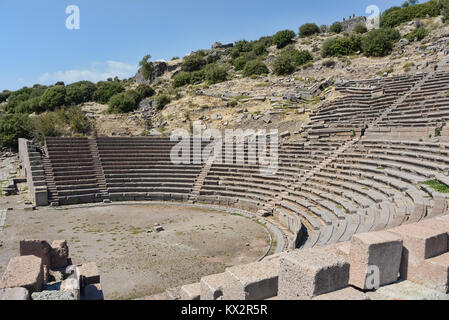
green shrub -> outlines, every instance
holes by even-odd
[[[40,108],[43,110],[48,110],[52,111],[59,107],[63,106],[65,104],[66,98],[66,88],[63,86],[58,86],[60,85],[48,88],[40,98]]]
[[[206,65],[206,61],[201,53],[195,53],[185,58],[183,63],[182,66],[182,70],[188,72],[196,71],[200,70]]]
[[[257,56],[262,56],[266,54],[267,54],[267,48],[269,48],[272,44],[273,46],[273,37],[269,36],[264,36],[266,37],[262,37],[258,40],[253,42],[253,47],[252,52]]]
[[[0,117],[0,146],[4,147],[17,149],[18,139],[21,138],[32,138],[32,132],[33,128],[31,119],[27,115],[23,114],[7,114]]]
[[[30,99],[42,96],[45,91],[48,87],[36,84],[31,88],[25,87],[16,91],[7,93],[8,98],[8,102],[6,106],[5,110],[12,113],[19,112],[16,109],[18,105]]]
[[[277,47],[279,49],[283,48],[289,44],[290,44],[292,40],[295,36],[296,35],[294,31],[288,30],[284,30],[277,32],[273,37],[273,42]]]
[[[40,102],[40,97],[35,97],[30,99],[29,99],[20,103],[19,104],[14,110],[15,113],[24,113],[28,114],[35,113],[39,113],[45,111],[45,109],[41,107]]]
[[[357,24],[354,28],[354,32],[355,32],[359,34],[363,34],[368,32],[368,30],[366,26],[367,25],[361,24]]]
[[[440,8],[440,12],[443,17],[443,21],[446,22],[448,19],[449,21],[449,0],[440,0],[439,3]]]
[[[252,51],[253,47],[253,45],[252,43],[247,41],[248,40],[241,40],[234,43],[234,49],[238,50],[238,52],[248,52]]]
[[[240,57],[235,59],[234,59],[232,63],[233,63],[235,70],[238,71],[243,70],[247,61],[245,57]]]
[[[258,56],[262,56],[268,53],[267,48],[267,46],[263,43],[259,43],[259,42],[254,44],[252,52],[256,55]]]
[[[280,54],[276,59],[273,64],[273,72],[277,75],[288,75],[294,72],[295,70],[295,65],[291,57],[291,56],[284,54]]]
[[[88,134],[92,129],[92,123],[80,107],[71,107],[64,110],[67,118],[67,122],[73,134]]]
[[[137,94],[138,98],[138,102],[140,102],[142,100],[152,96],[155,94],[155,90],[149,85],[145,84],[140,84],[135,90],[135,91]]]
[[[309,51],[305,50],[301,50],[301,51],[298,50],[293,47],[288,47],[280,54],[288,56],[292,61],[295,67],[296,66],[301,66],[313,60],[313,56],[312,55]]]
[[[191,84],[195,84],[203,82],[205,79],[205,75],[204,70],[200,70],[202,71],[195,71],[191,73]]]
[[[191,80],[191,73],[189,72],[182,71],[172,77],[173,81],[173,87],[176,88],[181,87],[185,85],[190,84]]]
[[[79,81],[81,82],[76,82],[67,86],[66,85],[66,90],[65,105],[73,105],[80,104],[85,102],[92,101],[93,94],[96,90],[96,85],[89,81]]]
[[[393,48],[394,42],[400,39],[400,33],[395,29],[376,29],[369,32],[362,40],[362,45],[363,53],[367,56],[381,57],[390,54]]]
[[[135,92],[132,92],[127,91],[120,93],[116,94],[110,98],[108,105],[108,112],[111,113],[126,113],[134,111],[137,107],[138,103],[136,99],[137,95]]]
[[[102,81],[97,83],[97,88],[93,95],[93,100],[96,102],[103,104],[107,104],[111,98],[113,96],[124,91],[125,90],[123,86],[118,82],[114,81],[110,81],[106,82]]]
[[[261,61],[257,59],[256,60],[252,60],[247,62],[244,68],[244,76],[248,77],[252,75],[257,75],[268,74],[269,70],[267,66]]]
[[[156,99],[156,106],[158,110],[162,110],[165,106],[171,102],[171,99],[169,95],[165,94],[159,94]]]
[[[411,21],[417,18],[424,18],[428,15],[431,17],[437,17],[440,13],[440,4],[435,0],[431,0],[422,4],[418,4],[410,6],[403,8],[395,7],[391,8],[383,13],[381,17],[381,26],[393,28],[405,22]]]
[[[341,23],[339,22],[335,22],[330,26],[329,31],[331,32],[339,34],[340,33],[343,31],[343,27]]]
[[[62,119],[54,112],[47,112],[40,115],[33,120],[34,129],[37,136],[41,138],[46,137],[54,137],[61,136],[63,133],[60,123]]]
[[[218,65],[214,64],[209,64],[211,65],[207,65],[204,69],[204,77],[206,81],[211,84],[222,82],[227,80],[228,72],[227,74],[227,69],[223,66]]]
[[[316,24],[312,23],[305,23],[307,24],[303,24],[299,29],[299,36],[300,38],[304,38],[315,34],[319,34],[320,33],[320,29]]]
[[[339,38],[331,38],[326,40],[323,44],[321,49],[321,53],[323,57],[336,56],[342,55],[346,56],[347,55],[351,55],[357,52],[362,50],[362,38],[359,36],[352,35],[347,37]]]
[[[421,27],[419,28],[417,28],[408,34],[406,35],[406,39],[411,42],[414,42],[416,38],[418,40],[416,41],[421,41],[423,39],[428,35],[428,31],[425,28]]]

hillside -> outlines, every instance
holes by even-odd
[[[140,69],[136,76],[127,80],[111,79],[95,84],[85,81],[67,85],[60,83],[50,86],[37,85],[14,92],[4,92],[0,94],[0,110],[21,123],[19,132],[10,132],[0,124],[0,135],[7,137],[0,144],[4,146],[14,146],[17,136],[23,135],[40,139],[44,136],[130,136],[156,134],[169,134],[175,127],[190,130],[193,121],[201,120],[207,128],[274,128],[292,133],[300,131],[302,125],[308,123],[310,113],[342,95],[334,90],[336,84],[355,79],[370,79],[431,70],[446,52],[449,39],[449,26],[444,17],[445,7],[439,1],[433,0],[422,4],[402,8],[394,7],[382,14],[382,29],[368,31],[360,21],[366,21],[365,17],[352,17],[348,20],[321,27],[311,24],[302,25],[298,33],[287,30],[253,41],[240,40],[232,44],[215,43],[211,49],[196,51],[183,58],[176,57],[170,61],[151,61],[149,55],[142,59]],[[29,113],[31,122],[20,116]]]

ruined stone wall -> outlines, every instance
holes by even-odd
[[[359,25],[360,24],[366,25],[366,20],[367,20],[365,16],[355,17],[354,14],[351,18],[350,16],[349,19],[344,18],[342,22],[341,23],[344,31],[346,32],[350,32],[354,30],[355,26]]]

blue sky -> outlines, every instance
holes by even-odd
[[[150,53],[153,60],[162,59],[168,60],[175,56],[183,56],[195,50],[209,48],[216,40],[225,43],[243,39],[253,40],[266,35],[271,35],[282,29],[291,29],[297,32],[300,25],[306,22],[314,22],[318,24],[329,24],[352,14],[363,15],[367,6],[376,4],[382,11],[394,5],[399,5],[405,0],[276,0],[228,0],[224,1],[210,0],[159,1],[154,0],[0,0],[0,92],[4,89],[14,90],[37,83],[51,84],[59,80],[70,82],[84,79],[94,81],[116,76],[126,78],[135,74],[140,60],[145,54]],[[80,10],[80,30],[70,30],[66,29],[66,8],[70,5],[77,5]]]

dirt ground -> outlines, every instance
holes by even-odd
[[[106,299],[130,299],[162,292],[167,288],[200,281],[201,276],[223,272],[226,267],[256,261],[269,247],[269,236],[263,227],[254,221],[237,215],[197,208],[169,205],[146,204],[142,205],[118,205],[84,208],[72,208],[68,210],[58,210],[50,208],[40,208],[35,211],[24,211],[12,197],[0,197],[0,209],[14,207],[7,214],[5,227],[0,234],[0,240],[3,244],[0,248],[0,273],[4,272],[10,258],[19,254],[19,240],[24,239],[45,239],[49,241],[60,239],[67,239],[73,264],[95,261],[99,267],[102,285]],[[153,230],[158,222],[165,230],[159,233]]]

